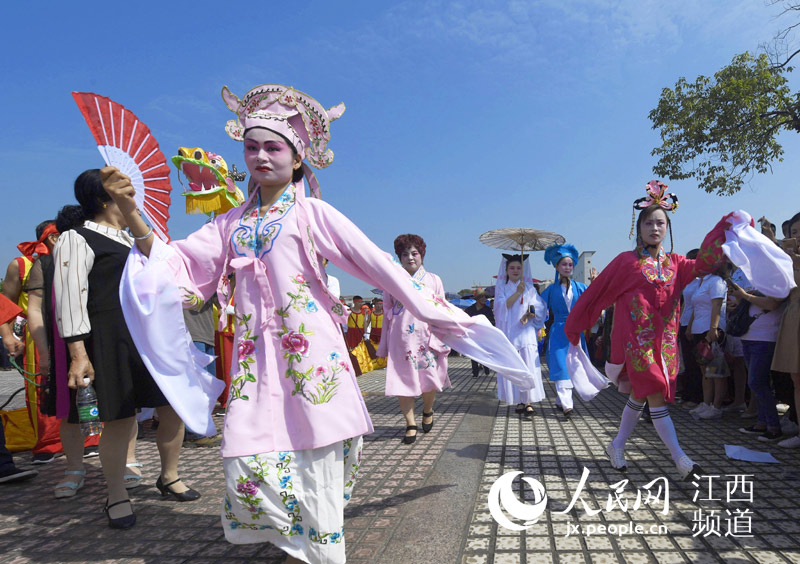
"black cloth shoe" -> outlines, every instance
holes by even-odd
[[[424,418],[429,418],[433,419],[434,412],[427,413],[423,412],[422,414],[423,418],[422,427],[423,432],[426,433],[430,432],[433,427],[434,423],[434,422],[432,419],[430,423],[424,423]]]
[[[28,480],[38,475],[38,471],[30,469],[28,470],[24,470],[14,467],[10,468],[12,469],[0,474],[0,483],[14,483]]]
[[[132,503],[131,506],[131,514],[118,518],[114,518],[110,517],[109,510],[111,508],[126,503],[131,503],[129,499],[122,500],[109,505],[107,499],[104,511],[107,517],[109,527],[115,529],[127,529],[133,527],[136,522],[136,516],[133,512]]]
[[[99,456],[99,450],[97,446],[88,446],[84,448],[83,458],[90,458]]]
[[[52,463],[55,459],[64,453],[40,453],[36,454],[32,457],[31,464],[38,465],[42,465]]]
[[[402,442],[405,444],[412,444],[416,441],[417,433],[411,436],[407,435],[403,437]],[[406,427],[406,432],[413,430],[417,432],[418,428],[416,425],[410,425]]]

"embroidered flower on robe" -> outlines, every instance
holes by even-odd
[[[243,483],[237,484],[236,489],[238,493],[246,494],[253,496],[257,493],[260,484],[251,480],[247,480]]]
[[[435,294],[432,294],[432,299],[428,301],[432,301],[435,305],[439,306],[440,305],[447,309],[450,309],[450,305],[441,297]]]
[[[640,346],[644,346],[652,342],[655,336],[655,331],[651,328],[645,328],[638,331],[636,337],[638,342]]]
[[[239,357],[239,361],[243,361],[248,357],[253,355],[255,351],[255,344],[253,340],[249,339],[242,339],[239,343],[238,349]]]
[[[302,333],[294,331],[290,331],[281,337],[281,349],[284,353],[295,354],[306,356],[310,347],[310,343]]]
[[[237,318],[237,324],[245,329],[240,338],[237,346],[238,352],[238,363],[239,371],[232,377],[229,394],[229,398],[231,402],[238,399],[249,401],[249,396],[242,391],[247,383],[252,383],[256,382],[256,378],[253,372],[253,365],[255,364],[256,344],[259,336],[252,334],[249,324],[252,316],[250,313]]]

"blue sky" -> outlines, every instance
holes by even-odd
[[[441,276],[450,292],[478,283],[491,284],[500,253],[477,242],[479,234],[494,228],[523,226],[558,231],[581,250],[595,250],[594,263],[601,267],[630,246],[631,203],[653,176],[651,150],[660,142],[646,115],[656,105],[660,91],[680,78],[712,74],[740,51],[754,50],[789,21],[761,0],[719,1],[575,0],[354,2],[236,3],[244,12],[234,13],[218,2],[195,2],[185,10],[172,3],[141,1],[125,9],[108,2],[12,4],[5,9],[6,28],[0,148],[7,164],[0,181],[5,203],[0,232],[0,257],[14,258],[17,242],[32,239],[34,226],[73,200],[72,181],[83,169],[103,166],[91,136],[69,92],[94,91],[124,104],[146,122],[168,157],[180,146],[202,146],[244,169],[241,145],[227,137],[223,125],[232,117],[219,96],[223,84],[239,95],[261,83],[283,83],[307,92],[328,107],[344,101],[348,111],[332,125],[333,165],[318,173],[324,198],[345,213],[378,245],[390,252],[395,235],[408,232],[422,234],[428,245],[425,267]],[[725,212],[741,208],[779,223],[797,211],[797,135],[783,135],[786,158],[771,174],[754,177],[743,192],[727,198],[705,194],[692,181],[668,182],[682,204],[673,219],[676,251],[692,249]],[[170,234],[179,239],[200,226],[204,216],[187,216],[174,171]],[[346,294],[368,292],[368,286],[334,269]],[[534,277],[552,277],[539,252],[533,259]]]

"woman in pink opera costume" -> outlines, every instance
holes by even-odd
[[[432,334],[427,324],[417,319],[406,309],[401,301],[385,293],[385,331],[377,355],[388,356],[386,375],[386,396],[398,396],[399,405],[406,421],[406,431],[403,444],[412,444],[416,439],[418,430],[414,413],[414,398],[421,395],[423,400],[422,429],[427,434],[433,427],[433,409],[436,393],[450,386],[447,370],[447,359],[450,349]],[[436,275],[427,271],[423,265],[426,248],[424,240],[419,235],[405,234],[394,239],[394,250],[402,266],[411,277],[414,283],[430,289],[436,297],[444,303],[444,289],[441,279]]]
[[[223,501],[222,522],[226,538],[233,543],[273,543],[288,554],[288,562],[345,562],[343,511],[350,498],[358,474],[363,435],[374,430],[354,376],[340,328],[347,318],[339,300],[328,292],[323,257],[354,276],[393,295],[443,340],[457,342],[460,350],[499,370],[507,369],[521,380],[525,369],[511,344],[486,323],[476,323],[413,279],[342,214],[320,199],[305,197],[305,181],[309,182],[312,196],[319,196],[319,185],[304,160],[319,169],[330,165],[334,154],[327,147],[330,123],[344,112],[343,104],[327,110],[306,94],[281,85],[269,84],[253,88],[241,100],[224,87],[223,99],[236,116],[225,128],[231,137],[244,142],[245,163],[256,186],[246,204],[220,216],[184,240],[167,245],[152,236],[136,210],[130,180],[112,167],[104,169],[105,185],[127,217],[138,244],[127,264],[124,298],[126,318],[134,319],[132,335],[154,369],[154,376],[188,425],[203,432],[217,390],[204,390],[203,370],[171,366],[177,351],[163,350],[164,332],[181,332],[180,305],[208,299],[217,290],[220,279],[232,273],[236,275],[235,338],[239,361],[233,363],[228,411],[224,423],[221,451],[227,486]],[[198,404],[207,409],[198,422]]]
[[[494,303],[494,313],[497,327],[502,330],[518,351],[528,367],[529,390],[522,388],[500,371],[497,372],[497,395],[500,400],[509,404],[516,403],[516,413],[532,417],[536,412],[531,404],[540,402],[545,398],[538,347],[538,332],[544,325],[548,308],[533,285],[528,256],[503,254],[497,278]]]
[[[695,261],[669,251],[665,252],[662,245],[669,231],[671,241],[671,223],[666,211],[674,211],[678,207],[676,195],[666,192],[667,185],[653,179],[646,187],[646,196],[634,201],[634,209],[640,211],[636,224],[636,249],[620,254],[606,267],[581,296],[570,312],[564,329],[571,345],[568,355],[568,363],[573,381],[580,381],[580,363],[570,361],[570,357],[580,358],[581,349],[577,347],[582,331],[592,326],[603,310],[615,303],[610,358],[606,366],[606,374],[624,392],[632,390],[623,412],[617,437],[608,445],[606,452],[613,467],[619,470],[627,469],[624,454],[625,445],[641,415],[645,401],[649,403],[652,421],[657,433],[670,452],[681,479],[689,480],[701,470],[681,448],[666,403],[674,401],[676,378],[679,364],[677,338],[679,325],[681,292],[692,280],[707,273],[724,260],[723,246],[727,254],[737,232],[731,225],[738,221],[736,229],[753,231],[748,222],[752,219],[744,212],[737,212],[724,217],[705,238]],[[757,268],[766,281],[776,273],[785,278],[771,257],[762,262],[763,268]],[[756,258],[766,253],[776,256],[763,241],[756,241],[755,245],[742,254]]]

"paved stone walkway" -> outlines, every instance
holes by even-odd
[[[697,488],[675,482],[675,468],[651,425],[641,422],[628,445],[626,476],[611,469],[602,452],[614,434],[625,399],[614,390],[606,390],[588,405],[577,400],[575,416],[567,422],[554,407],[552,385],[533,420],[517,415],[494,399],[494,377],[472,379],[468,360],[451,357],[450,376],[454,387],[437,397],[435,429],[410,446],[401,444],[404,423],[395,399],[383,397],[383,371],[370,372],[359,379],[376,431],[365,438],[364,463],[345,521],[348,562],[422,564],[533,562],[800,562],[800,451],[787,451],[736,432],[742,420],[732,415],[712,422],[695,422],[683,409],[671,409],[685,451],[715,476],[712,493],[722,501],[693,501]],[[183,504],[161,499],[154,485],[159,470],[153,431],[148,428],[136,452],[144,465],[145,485],[132,492],[139,523],[129,531],[109,530],[101,511],[105,496],[98,458],[87,460],[87,484],[74,499],[55,500],[51,488],[61,479],[65,465],[63,457],[40,469],[40,475],[28,484],[0,486],[0,563],[121,562],[134,564],[282,562],[282,554],[269,545],[229,545],[224,539],[218,514],[223,483],[218,449],[183,449],[180,469],[184,479],[205,495],[199,502]],[[491,518],[488,493],[496,478],[510,471],[523,471],[523,477],[539,480],[548,495],[547,508],[536,523],[519,532],[501,527]],[[669,511],[663,516],[661,503],[645,505],[633,512],[636,490],[661,475],[669,479]],[[782,464],[755,464],[726,459],[723,446],[727,443],[772,452]],[[738,510],[750,510],[752,537],[726,537],[726,510]],[[753,502],[726,502],[726,484],[734,474],[751,476]],[[631,480],[619,497],[629,503],[629,511],[605,510],[611,484]],[[711,528],[720,515],[719,534],[694,535],[699,510],[710,516]],[[13,373],[0,371],[0,403],[19,385],[20,378]],[[599,526],[628,525],[632,522],[646,529],[638,534],[598,533]],[[530,505],[540,498],[518,478],[512,483],[517,497]],[[576,491],[584,468],[590,472],[580,500],[569,513],[562,513]],[[31,453],[19,453],[17,463],[24,467]],[[584,529],[566,537],[567,523]],[[657,534],[659,525],[666,525],[668,534]],[[523,522],[504,512],[515,525]]]

